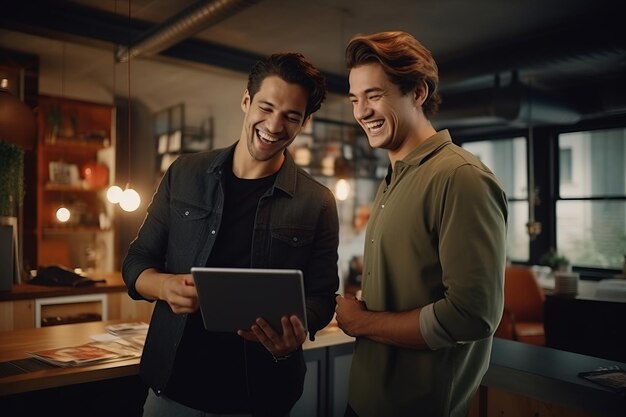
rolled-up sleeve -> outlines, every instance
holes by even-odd
[[[439,249],[445,290],[445,297],[437,301],[427,309],[420,325],[429,328],[425,333],[430,346],[436,348],[457,343],[478,340],[491,336],[495,331],[501,318],[503,306],[503,282],[506,254],[507,201],[502,189],[491,173],[471,164],[459,166],[451,175],[445,191],[444,206],[441,217]]]

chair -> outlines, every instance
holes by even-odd
[[[494,336],[537,345],[545,345],[545,336],[543,318],[545,295],[543,290],[539,285],[530,269],[525,267],[517,266],[508,266],[505,271],[504,292],[504,310],[503,317]]]

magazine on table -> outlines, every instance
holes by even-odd
[[[108,333],[118,336],[123,336],[123,335],[143,333],[147,332],[149,325],[144,322],[138,321],[136,322],[130,322],[115,324],[107,325],[106,329]]]
[[[92,342],[79,345],[62,347],[43,350],[32,352],[28,352],[30,356],[42,361],[61,367],[69,367],[100,363],[133,358],[141,356],[141,348],[132,345],[127,343],[121,343],[116,341],[106,343]]]

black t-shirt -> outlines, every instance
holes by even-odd
[[[164,392],[169,398],[193,408],[216,413],[250,413],[250,396],[246,363],[246,348],[244,339],[234,333],[208,332],[204,329],[200,312],[198,311],[189,315],[176,357],[172,376]],[[235,267],[246,268],[250,267],[253,228],[259,199],[273,184],[277,174],[258,179],[239,179],[232,173],[232,160],[224,168],[223,180],[225,199],[222,220],[215,244],[206,266],[221,267]]]

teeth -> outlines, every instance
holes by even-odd
[[[278,139],[271,136],[265,132],[263,132],[259,130],[257,130],[257,133],[260,138],[267,142],[274,143],[278,141]]]
[[[369,122],[365,123],[366,127],[371,130],[376,129],[381,127],[383,123],[383,120],[377,120],[379,121]]]

